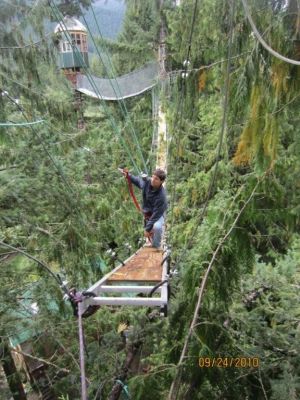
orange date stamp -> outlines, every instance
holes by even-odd
[[[257,357],[199,357],[199,359],[198,364],[200,368],[210,368],[214,367],[223,368],[229,367],[242,368],[258,368],[259,366],[259,358]]]

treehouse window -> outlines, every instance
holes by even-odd
[[[83,35],[82,36],[82,43],[81,48],[82,52],[86,52],[88,51],[87,46],[87,37]]]
[[[65,41],[66,42],[61,42],[61,52],[66,53],[66,52],[70,52],[72,51],[71,44],[69,42]]]

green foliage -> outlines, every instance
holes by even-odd
[[[91,4],[94,0],[61,0],[57,6],[58,8],[61,13],[65,16],[75,16],[80,17],[82,13],[81,8],[88,9]]]
[[[241,343],[248,354],[253,354],[260,359],[260,372],[267,385],[266,389],[271,395],[271,399],[277,399],[284,391],[291,398],[296,398],[299,394],[299,359],[299,340],[298,323],[300,311],[297,302],[297,287],[299,283],[299,238],[295,237],[294,241],[287,255],[279,258],[274,266],[265,264],[261,262],[257,262],[253,271],[250,275],[245,275],[242,280],[242,292],[236,296],[235,303],[230,313],[230,332],[237,344]]]
[[[217,155],[223,110],[222,102],[230,21],[227,3],[208,0],[199,3],[191,46],[191,67],[195,69],[185,80],[179,76],[162,98],[171,134],[168,184],[171,207],[168,224],[173,250],[173,266],[179,273],[171,279],[172,292],[168,319],[153,319],[147,310],[103,307],[84,323],[87,353],[86,364],[90,397],[107,398],[127,356],[128,348],[132,343],[142,343],[135,365],[128,373],[127,383],[132,399],[166,399],[185,338],[190,325],[204,274],[219,244],[232,226],[232,231],[216,255],[207,283],[197,322],[183,367],[179,399],[274,399],[299,397],[299,309],[298,305],[300,208],[299,204],[299,69],[276,61],[254,41],[240,4],[235,6],[229,101],[226,133],[219,159]],[[115,265],[105,251],[111,246],[115,247],[121,260],[128,257],[124,242],[137,247],[142,228],[122,177],[116,172],[119,165],[131,167],[131,161],[112,127],[105,109],[94,100],[85,99],[82,111],[86,122],[84,131],[77,128],[78,112],[74,109],[72,88],[63,75],[57,73],[53,43],[44,41],[39,46],[5,52],[0,69],[1,89],[7,90],[10,97],[19,101],[20,108],[6,96],[0,96],[0,120],[17,122],[42,118],[48,122],[34,129],[14,128],[0,130],[0,239],[23,249],[47,263],[54,273],[60,273],[78,289],[88,287]],[[80,397],[80,374],[78,363],[77,321],[73,318],[71,307],[63,301],[57,284],[34,262],[1,247],[0,256],[1,336],[14,335],[20,330],[35,335],[35,354],[51,361],[48,371],[51,379],[58,373],[56,368],[69,370],[55,384],[56,393],[63,399]],[[157,1],[132,1],[128,2],[123,32],[116,43],[109,43],[118,74],[130,71],[153,58],[158,44],[160,20]],[[181,69],[187,53],[194,2],[189,0],[176,7],[170,1],[160,13],[167,23],[168,65],[170,69]],[[292,56],[293,49],[289,40],[294,31],[287,23],[289,18],[282,2],[251,2],[253,15],[266,40],[279,51]],[[146,160],[151,147],[152,125],[151,96],[125,100]],[[260,357],[260,368],[199,368],[198,357],[240,357]],[[3,45],[17,46],[26,43],[22,33],[26,20],[13,33],[7,26],[14,14],[13,3],[3,7],[0,41]],[[109,104],[108,108],[139,167],[142,162],[132,137],[129,120],[123,116],[117,104]],[[32,11],[30,22],[35,33],[42,33],[43,17],[49,15],[48,7],[38,7]],[[32,299],[39,304],[39,312],[31,318],[24,318],[24,309]],[[260,179],[260,183],[252,199],[238,219],[238,214]],[[127,324],[127,345],[118,329],[120,324]],[[18,2],[18,19],[28,6]],[[92,61],[95,74],[103,71],[97,62]],[[218,62],[205,70],[205,76],[196,69]],[[44,340],[51,344],[51,355],[43,346]],[[217,166],[216,180],[210,193],[210,186]],[[64,2],[76,14],[72,2]],[[154,156],[149,156],[149,167],[153,165]]]
[[[119,75],[130,72],[149,61],[153,61],[156,57],[155,52],[158,44],[159,34],[159,14],[157,2],[150,0],[146,0],[142,2],[131,0],[127,0],[126,11],[123,23],[123,27],[122,31],[119,35],[117,42],[105,40],[105,44],[109,49],[112,56],[113,63]]]
[[[100,121],[90,117],[84,130],[77,129],[78,116],[75,109],[73,91],[66,79],[57,71],[54,48],[51,42],[41,43],[39,47],[7,51],[0,68],[1,86],[9,94],[1,96],[1,121],[9,120],[17,122],[42,118],[47,122],[37,128],[15,128],[1,130],[0,195],[0,240],[21,248],[46,263],[54,273],[59,273],[68,280],[69,286],[75,286],[79,289],[88,287],[115,265],[105,252],[110,245],[117,246],[118,256],[122,260],[129,256],[123,244],[128,242],[136,249],[142,229],[124,181],[116,169],[121,164],[130,167],[130,160],[111,126],[110,119],[98,102],[87,100],[82,111],[89,109],[101,116]],[[77,326],[71,310],[62,300],[62,295],[56,283],[35,263],[15,254],[7,254],[5,247],[1,247],[0,261],[1,265],[1,335],[15,336],[18,331],[28,331],[29,337],[47,332],[48,340],[54,341],[54,354],[45,353],[42,348],[36,348],[36,354],[45,359],[52,358],[53,364],[72,371],[57,383],[56,391],[64,397],[77,398],[80,394],[78,365],[75,361],[78,353]],[[105,317],[105,345],[98,347],[95,338],[98,329],[97,324],[87,331],[87,340],[92,353],[97,355],[96,360],[88,359],[88,373],[92,376],[109,344],[114,341],[116,346],[109,347],[105,369],[108,382],[105,393],[111,390],[111,378],[115,373],[115,364],[112,360],[110,351],[120,352],[118,359],[121,363],[125,353],[119,334],[110,332],[115,323],[107,324],[112,312],[107,309],[99,318]],[[134,123],[138,124],[139,139],[142,143],[145,157],[150,149],[152,128],[149,124],[151,113],[151,97],[127,103],[127,107]],[[120,116],[118,105],[108,105],[109,111],[120,127],[125,140],[131,147],[132,153],[137,153],[128,128]],[[27,319],[19,311],[23,306],[18,299],[26,292],[31,287],[31,299],[39,305],[39,313],[33,318],[29,307]],[[0,44],[22,45],[24,41],[20,31],[11,34],[11,41]],[[96,369],[95,382],[101,377],[104,369]],[[58,370],[50,366],[49,373],[52,380]],[[95,384],[90,390],[96,392],[99,385]],[[56,303],[54,309],[48,307],[52,303]],[[142,161],[135,155],[138,164]]]

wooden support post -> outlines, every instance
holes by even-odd
[[[78,129],[84,129],[85,127],[85,125],[83,113],[82,107],[83,109],[83,104],[82,93],[76,90],[75,91],[75,107],[77,114],[78,121],[77,123]]]

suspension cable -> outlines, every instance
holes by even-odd
[[[191,50],[192,39],[194,31],[196,16],[198,5],[198,0],[195,0],[193,11],[193,14],[190,34],[189,37],[189,42],[186,56],[185,60],[184,71],[184,76],[182,84],[180,96],[174,120],[174,124],[173,127],[175,127],[175,123],[178,121],[178,114],[180,113],[179,121],[178,125],[178,129],[181,129],[183,114],[183,99],[186,79],[186,75],[188,67]],[[174,181],[170,205],[171,211],[171,217],[170,215],[171,222],[169,232],[169,239],[171,242],[172,236],[172,230],[174,223],[174,209],[176,190],[178,178],[179,153],[181,139],[180,135],[177,134],[176,147],[175,169],[174,176],[175,176]]]
[[[81,62],[82,66],[86,73],[86,75],[90,83],[98,97],[100,99],[103,101],[104,109],[110,120],[113,129],[116,133],[119,138],[129,157],[137,172],[139,172],[139,169],[132,156],[130,151],[123,138],[112,116],[108,111],[107,106],[98,88],[95,83],[93,78],[89,71],[83,58],[76,45],[73,44],[67,29],[60,12],[57,7],[53,0],[49,0],[49,4],[51,8],[54,15],[64,29],[63,28],[63,33],[68,41],[71,47],[75,51]]]
[[[219,137],[219,142],[216,162],[207,197],[204,206],[200,215],[196,226],[187,245],[186,245],[179,258],[177,265],[182,260],[186,253],[188,247],[194,239],[197,231],[201,223],[209,201],[213,192],[213,188],[216,180],[217,171],[222,145],[225,129],[226,123],[229,94],[230,63],[232,47],[233,35],[233,27],[234,5],[234,0],[232,0],[231,3],[230,31],[228,42],[227,66],[226,75],[225,85],[224,104],[223,113],[222,124]],[[169,394],[168,400],[176,400],[178,391],[178,382],[180,381],[182,372],[181,366],[187,350],[188,341],[190,337],[190,332],[189,332],[177,366],[176,374],[171,386]],[[196,307],[197,314],[196,319],[198,315],[198,310]],[[193,318],[192,324],[195,322]]]
[[[0,74],[1,75],[5,77],[5,78],[22,87],[34,93],[40,97],[45,97],[40,93],[36,92],[19,82],[9,78],[1,73]],[[64,134],[58,130],[54,127],[45,119],[44,119],[40,121],[43,122],[51,129],[55,131],[60,135]],[[91,151],[90,149],[90,151],[93,155],[94,164],[98,164],[98,161],[95,155],[94,156],[94,151]],[[32,124],[30,123],[24,123],[24,126]],[[124,204],[122,202],[122,207],[126,208]],[[73,136],[70,140],[74,140]],[[14,125],[16,125],[15,123]],[[79,147],[81,147],[80,145]]]
[[[105,44],[103,47],[110,65],[112,78],[115,82],[120,95],[120,99],[118,101],[121,110],[125,118],[125,120],[128,119],[129,125],[131,129],[133,137],[141,157],[142,162],[146,172],[148,175],[148,170],[137,136],[134,128],[123,97],[121,92],[112,61],[109,53]],[[83,13],[82,12],[82,16],[89,32],[95,47],[98,55],[104,67],[107,72],[106,66],[96,43],[95,42],[94,37],[90,29]],[[95,20],[98,31],[103,43],[104,43],[104,39],[94,12],[92,4],[91,5],[92,12]],[[108,74],[109,81],[112,88],[117,98],[118,96],[114,86],[111,79],[110,74]]]
[[[88,149],[77,144],[78,147],[85,150],[89,152],[89,153],[92,157],[93,161],[93,165],[95,165],[100,166],[99,162],[96,156],[96,152],[90,149]],[[49,126],[48,127],[60,135],[62,135],[64,134],[50,124],[46,119],[45,123]],[[108,192],[108,186],[106,180],[102,180],[103,183],[107,192]],[[127,212],[128,210],[123,201],[120,206]],[[75,139],[74,138],[71,138],[66,140],[75,141]],[[58,143],[54,143],[54,145],[56,144]]]
[[[183,260],[195,237],[199,227],[203,219],[210,200],[212,196],[214,191],[214,187],[216,180],[218,168],[226,126],[227,114],[229,99],[229,81],[230,75],[231,57],[233,37],[233,21],[234,5],[232,5],[231,16],[230,29],[230,33],[228,41],[227,64],[226,72],[224,93],[223,104],[223,113],[221,127],[219,135],[218,146],[215,165],[214,166],[214,170],[211,178],[207,195],[204,205],[197,219],[196,225],[191,235],[184,248],[181,252],[177,258],[176,262],[177,266]]]
[[[60,281],[56,274],[43,262],[39,260],[33,256],[22,250],[6,243],[2,241],[0,241],[0,246],[2,246],[10,249],[15,251],[16,252],[21,254],[30,259],[34,261],[38,264],[50,274],[56,281],[61,287],[60,282]]]
[[[86,377],[85,370],[84,349],[84,335],[82,317],[83,313],[82,308],[82,303],[81,300],[78,304],[78,329],[79,339],[80,359],[80,368],[81,388],[81,399],[83,400],[87,400],[87,390]]]
[[[260,181],[259,179],[255,186],[250,195],[246,201],[241,208],[234,220],[229,229],[221,240],[213,253],[212,257],[201,281],[201,286],[199,283],[199,289],[197,301],[194,311],[193,316],[188,332],[185,337],[183,348],[177,366],[176,373],[169,392],[168,400],[176,400],[178,392],[178,384],[180,383],[184,357],[185,359],[188,349],[188,345],[193,333],[195,329],[201,306],[205,288],[207,283],[208,277],[216,259],[217,255],[235,227],[240,217],[251,200],[255,194]]]
[[[69,191],[64,191],[65,195],[73,206],[82,222],[86,227],[88,226],[82,217],[81,210],[76,201],[74,201],[74,197],[78,198],[78,194],[73,188],[66,177],[61,167],[57,164],[55,160],[47,148],[43,140],[35,128],[31,125],[28,125],[32,131],[34,135],[38,140],[40,144],[57,171],[63,182],[63,184]],[[25,119],[28,121],[28,118],[23,109],[12,97],[5,93],[6,97],[13,103],[14,103],[21,112]]]
[[[48,32],[45,36],[37,41],[32,43],[28,43],[22,46],[18,46],[4,47],[0,47],[0,50],[22,50],[26,48],[39,46],[40,44],[40,43],[44,42],[47,37],[53,34],[51,33],[53,32]]]
[[[25,127],[45,122],[45,120],[38,120],[36,121],[29,122],[17,123],[9,122],[1,123],[0,121],[0,126],[5,127],[13,127],[20,126]]]
[[[67,182],[66,178],[48,150],[44,143],[39,134],[33,127],[24,111],[22,107],[7,93],[5,93],[6,97],[13,103],[14,103],[27,121],[29,126],[35,135],[38,139],[44,150],[51,161],[61,176],[65,184],[69,189],[72,194],[74,196],[74,192],[72,188],[68,182]]]
[[[271,54],[277,58],[281,60],[290,64],[296,65],[300,66],[300,61],[288,58],[282,55],[276,51],[271,48],[265,41],[262,37],[257,28],[251,16],[248,5],[246,0],[242,0],[242,1],[246,16],[252,28],[252,30],[258,40],[265,49]]]
[[[20,82],[13,79],[4,74],[5,73],[0,72],[0,74],[4,79],[9,81],[19,86],[28,91],[29,91],[46,100],[48,100],[46,96],[42,93],[32,89],[29,87]],[[56,98],[56,102],[60,103],[64,103],[64,100],[57,100]]]
[[[35,2],[32,6],[31,4],[25,5],[22,7],[22,5],[16,5],[11,3],[10,1],[4,0],[9,6],[12,6],[18,9],[22,11],[22,9],[23,9],[25,13],[26,14],[21,16],[21,20],[18,20],[16,24],[15,23],[13,27],[15,30],[17,26],[18,28],[29,16],[34,10],[37,6],[39,2],[39,0],[35,0]],[[17,9],[17,15],[19,12]]]

